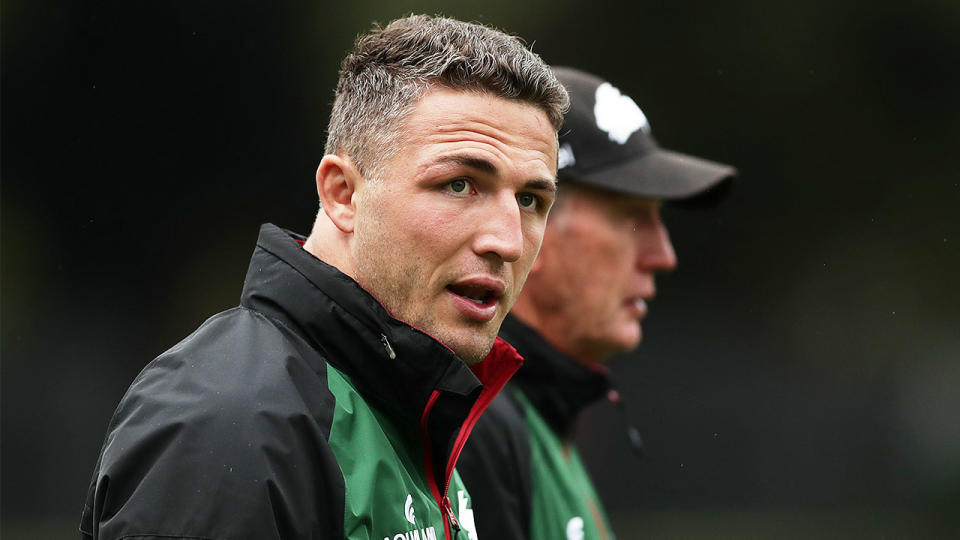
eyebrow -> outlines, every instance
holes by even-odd
[[[526,182],[524,187],[528,189],[543,190],[552,193],[556,193],[558,188],[556,180],[550,180],[538,179]]]
[[[477,170],[487,174],[494,175],[498,175],[498,169],[496,165],[490,161],[482,158],[464,155],[447,155],[439,158],[435,163],[438,164],[454,164]],[[557,180],[552,179],[535,179],[527,181],[524,185],[525,188],[555,192],[557,191]]]
[[[498,170],[495,164],[485,159],[476,157],[461,155],[449,155],[441,157],[437,160],[436,164],[446,164],[450,163],[467,167],[486,173],[496,175]]]

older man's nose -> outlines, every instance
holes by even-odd
[[[677,257],[669,237],[669,232],[658,216],[648,234],[640,235],[637,262],[638,268],[646,270],[665,271],[673,270],[677,264]]]

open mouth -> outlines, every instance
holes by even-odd
[[[635,316],[642,318],[646,316],[648,309],[647,303],[645,299],[641,297],[627,299],[623,305],[633,312]]]
[[[447,287],[447,290],[472,302],[479,306],[488,306],[494,304],[501,295],[492,289],[480,285],[464,284],[453,284]]]
[[[487,323],[494,319],[500,310],[500,303],[506,290],[506,285],[504,281],[492,276],[484,275],[470,275],[446,286],[446,291],[454,301],[453,306],[465,317],[472,320]]]

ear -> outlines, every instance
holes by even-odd
[[[317,191],[321,204],[322,209],[337,228],[345,233],[353,233],[356,210],[354,196],[360,184],[363,180],[356,167],[349,159],[338,155],[325,155],[321,161],[317,171],[316,178]]]

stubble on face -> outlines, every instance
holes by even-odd
[[[356,280],[366,290],[371,291],[391,316],[429,335],[438,341],[452,348],[465,363],[472,365],[484,359],[492,347],[503,319],[514,299],[506,293],[502,301],[510,303],[494,321],[487,323],[465,320],[463,324],[473,325],[475,331],[465,333],[461,330],[452,328],[443,320],[438,312],[422,307],[430,304],[436,291],[430,291],[431,275],[429,269],[417,257],[398,249],[383,250],[383,246],[395,246],[404,244],[391,232],[374,221],[357,226],[370,227],[356,238]],[[497,275],[508,282],[508,292],[511,288],[509,277],[500,264],[499,269],[478,267],[458,270],[457,275],[446,271],[432,280],[441,283],[453,282],[461,275],[474,272]]]
[[[504,317],[509,311],[540,247],[548,203],[540,213],[519,208],[517,193],[542,193],[544,188],[529,187],[541,178],[555,179],[556,136],[545,114],[535,107],[492,96],[437,89],[423,98],[407,121],[404,148],[383,167],[383,178],[364,182],[355,194],[355,225],[350,246],[353,269],[352,277],[381,303],[391,316],[419,329],[447,346],[469,365],[483,360],[491,349]],[[465,300],[450,289],[450,285],[479,277],[500,282],[505,287],[490,320],[465,313],[459,306]],[[497,236],[522,238],[523,250],[508,257],[504,247],[480,247],[488,241],[476,239]],[[455,179],[468,181],[473,196],[454,196],[443,187]],[[471,166],[474,161],[488,161],[493,168]],[[516,222],[506,217],[504,212],[516,212]]]

